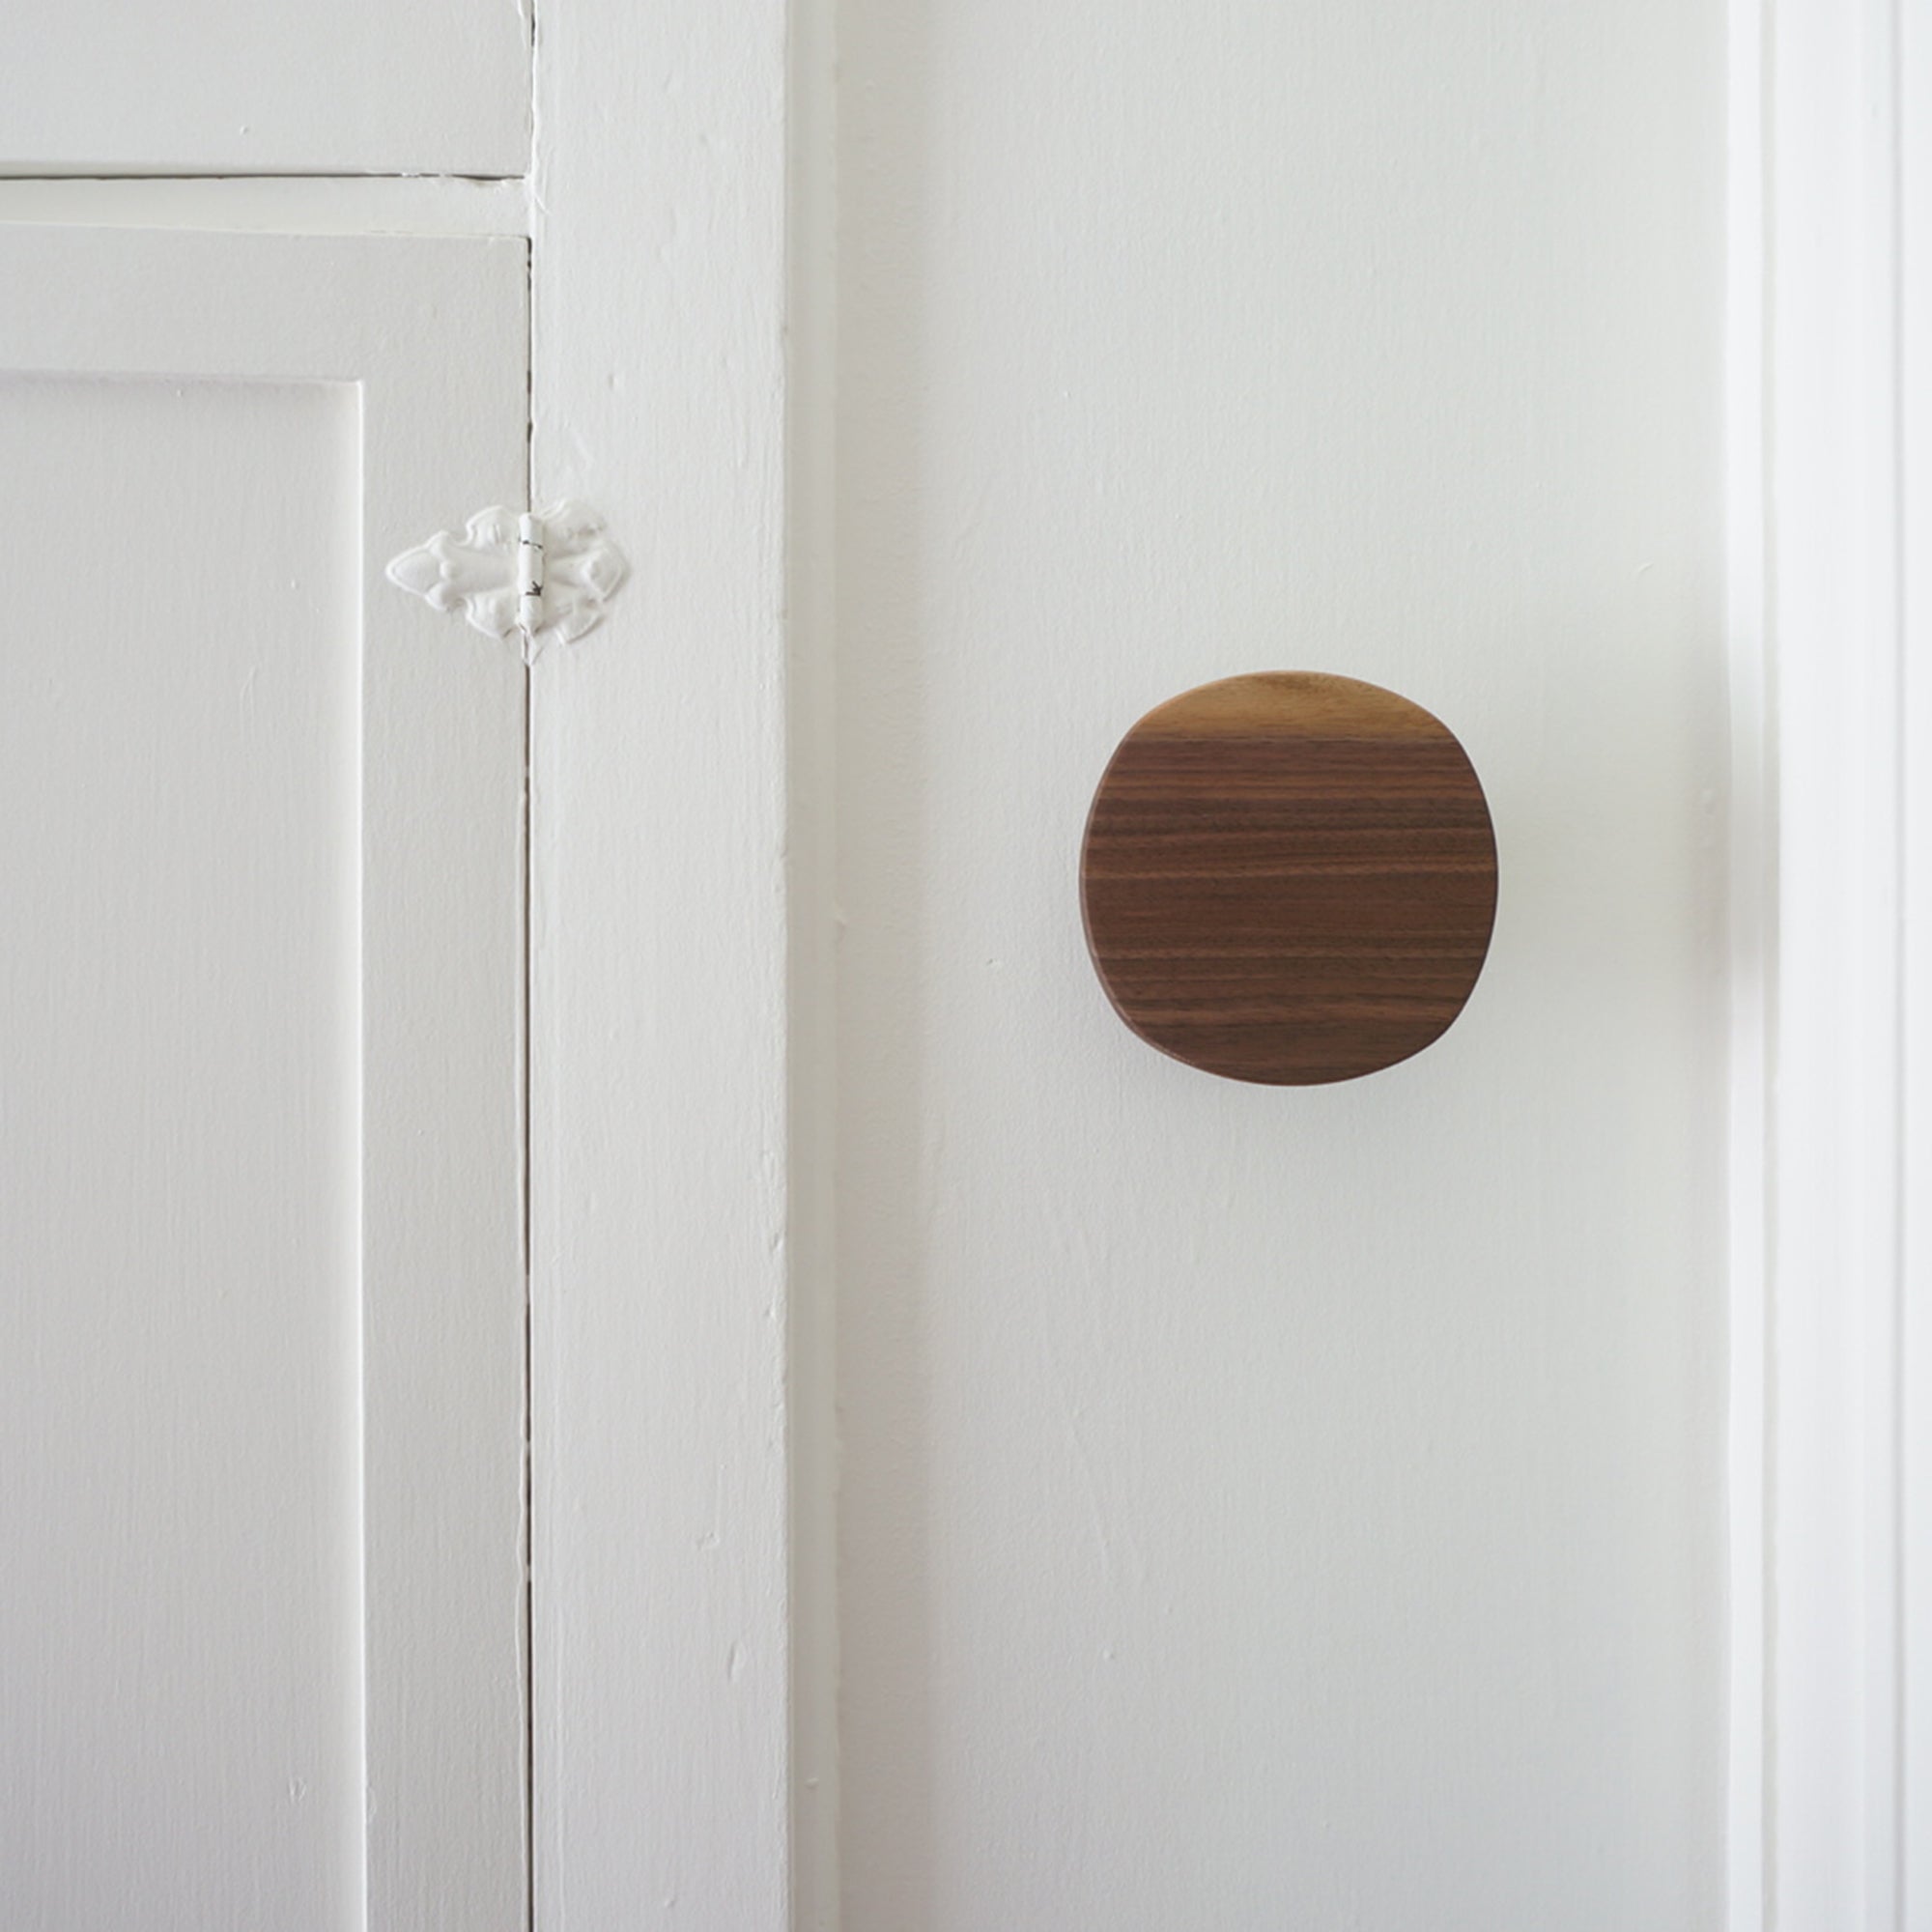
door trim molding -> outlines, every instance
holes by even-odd
[[[1732,1657],[1730,1924],[1733,1932],[1821,1926],[1885,1932],[1923,1923],[1924,1808],[1912,1776],[1926,1729],[1915,1632],[1924,1624],[1924,1533],[1908,1539],[1931,1463],[1931,1371],[1919,1318],[1922,1235],[1912,1208],[1926,1183],[1918,1142],[1932,1083],[1908,997],[1927,960],[1926,808],[1913,752],[1932,748],[1923,679],[1907,673],[1918,637],[1926,513],[1917,482],[1932,440],[1920,391],[1926,371],[1923,273],[1904,244],[1932,208],[1924,153],[1926,9],[1886,0],[1739,0],[1732,10],[1731,409],[1733,711]]]
[[[786,839],[787,7],[784,0],[580,1],[537,9],[531,501],[590,500],[643,556],[593,647],[543,652],[531,675],[530,1198],[534,1920],[541,1929],[699,1922],[755,1932],[783,1932],[791,1913],[791,1598],[788,1517],[789,1293]]]

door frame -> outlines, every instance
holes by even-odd
[[[551,1928],[699,1922],[760,1932],[829,1920],[837,1884],[810,1855],[830,1845],[830,1768],[804,1743],[830,1717],[814,1700],[811,1595],[833,1554],[802,1488],[829,1433],[829,1392],[810,1379],[830,1335],[813,1290],[812,1162],[828,1143],[797,1132],[803,1088],[786,1047],[794,961],[811,949],[788,923],[801,849],[788,844],[811,706],[793,688],[824,593],[787,515],[810,495],[787,469],[800,450],[823,450],[826,415],[792,433],[813,407],[809,305],[795,298],[792,246],[811,233],[809,104],[820,99],[817,0],[672,0],[641,12],[620,0],[562,0],[537,9],[531,501],[588,500],[633,561],[633,579],[594,637],[539,657],[531,674],[530,1205],[534,1924]]]
[[[1729,420],[1732,743],[1731,1578],[1729,1892],[1731,1932],[1816,1926],[1895,1932],[1932,1922],[1932,1804],[1923,1786],[1932,1714],[1925,1687],[1932,1350],[1926,1327],[1926,1128],[1932,1087],[1923,987],[1932,956],[1932,809],[1923,770],[1932,747],[1932,683],[1924,669],[1932,436],[1932,287],[1919,236],[1932,210],[1932,10],[1918,0],[1734,0],[1731,14]]]

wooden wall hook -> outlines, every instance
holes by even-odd
[[[1431,714],[1399,695],[1350,677],[1272,671],[1211,682],[1163,703],[1128,730],[1101,778],[1086,826],[1080,869],[1086,938],[1103,987],[1127,1027],[1161,1051],[1211,1072],[1250,1082],[1302,1085],[1351,1079],[1406,1060],[1440,1037],[1461,1011],[1481,974],[1493,924],[1497,872],[1493,831],[1480,781],[1457,738]]]

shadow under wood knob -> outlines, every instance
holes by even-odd
[[[1473,767],[1455,736],[1429,712],[1394,693],[1355,679],[1313,673],[1272,671],[1203,685],[1155,708],[1123,737],[1101,780],[1085,828],[1080,887],[1088,944],[1103,988],[1126,1026],[1160,1051],[1208,1071],[1250,1082],[1299,1085],[1348,1080],[1397,1064],[1428,1046],[1451,1025],[1471,994],[1488,952],[1496,903],[1496,853],[1489,809]]]

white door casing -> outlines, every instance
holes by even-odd
[[[591,0],[545,14],[539,37],[532,462],[536,498],[595,503],[635,572],[595,635],[539,658],[532,674],[531,1090],[535,1896],[542,1926],[697,1925],[775,1932],[799,1913],[838,1909],[795,1861],[792,1807],[829,1804],[831,1779],[795,1774],[793,1711],[807,1753],[830,1750],[820,1682],[793,1675],[794,1569],[831,1559],[819,1497],[791,1484],[793,1430],[821,1426],[792,1369],[824,1332],[806,1234],[796,1224],[788,1037],[789,644],[817,649],[788,621],[789,482],[787,158],[791,10],[781,0],[683,1],[650,9]]]
[[[9,417],[6,518],[15,557],[4,722],[9,935],[5,1100],[5,1490],[4,1915],[9,1925],[354,1928],[368,1924],[505,1932],[526,1923],[521,1072],[523,669],[515,652],[444,625],[381,580],[381,562],[475,490],[521,496],[525,469],[526,260],[521,241],[382,241],[38,228],[0,234],[0,406]]]
[[[1918,1932],[1932,1921],[1932,1713],[1925,1634],[1932,1606],[1932,1354],[1926,1230],[1932,1086],[1925,1009],[1932,951],[1932,830],[1924,775],[1932,763],[1925,562],[1932,538],[1932,317],[1923,237],[1932,209],[1932,20],[1922,5],[1743,0],[1733,10],[1732,379],[1734,965],[1731,1473],[1731,1914],[1733,1931]]]

